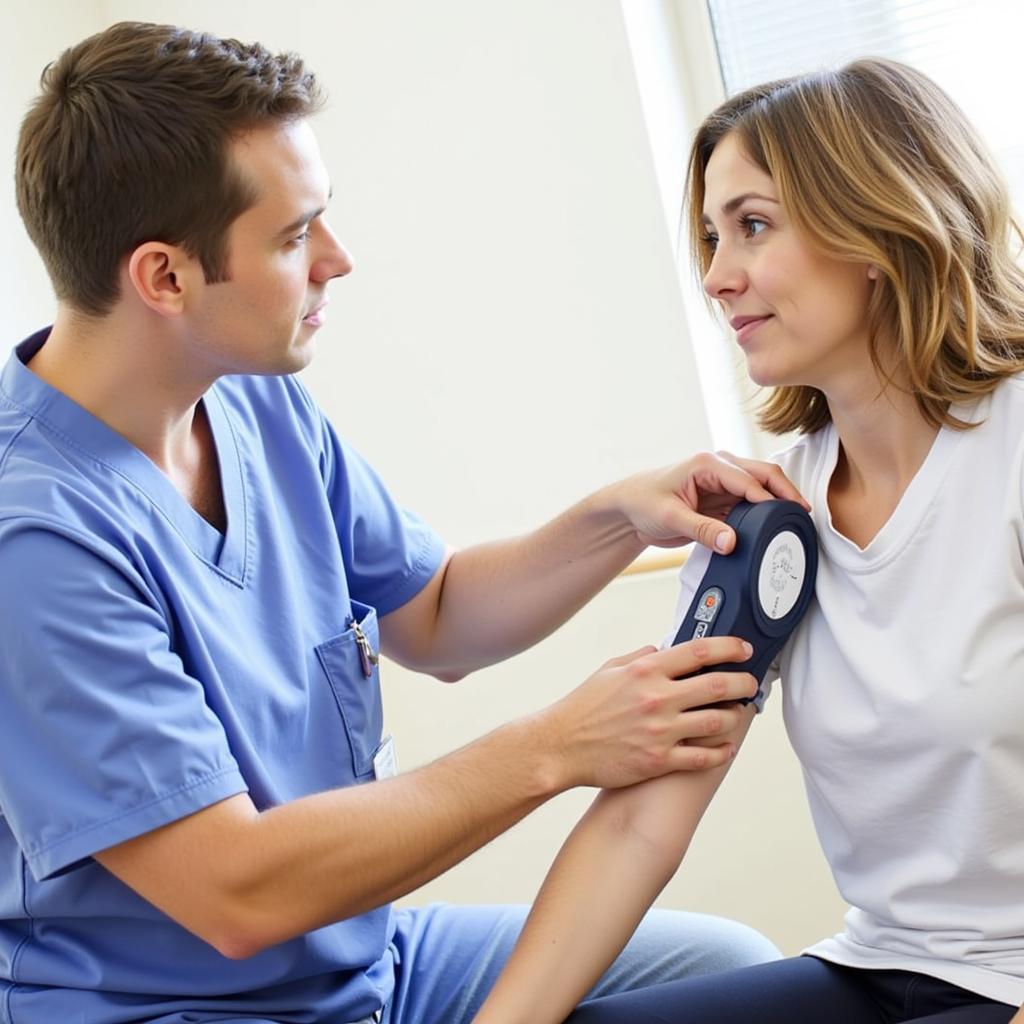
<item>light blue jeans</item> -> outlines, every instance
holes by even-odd
[[[396,990],[384,1013],[383,1024],[470,1024],[513,947],[529,908],[517,906],[459,906],[436,904],[423,908],[397,911],[398,927],[394,942],[396,958]],[[651,910],[627,946],[589,995],[600,996],[778,959],[782,955],[772,943],[748,927],[726,919],[675,911]]]

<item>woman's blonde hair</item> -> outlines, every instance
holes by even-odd
[[[1007,187],[976,132],[953,101],[924,75],[905,65],[882,59],[861,59],[840,69],[786,79],[752,88],[726,101],[701,124],[691,150],[687,182],[689,243],[702,277],[712,261],[702,222],[706,165],[719,140],[734,132],[750,159],[771,176],[792,222],[820,251],[832,257],[874,265],[880,271],[869,307],[872,359],[883,380],[893,383],[882,369],[878,346],[891,346],[886,364],[899,366],[924,418],[933,425],[966,426],[949,411],[949,403],[972,399],[992,391],[1001,379],[1024,369],[1024,276],[1010,243],[1023,237],[1012,216]],[[759,415],[762,426],[774,433],[815,431],[831,419],[823,393],[806,385],[773,388]]]

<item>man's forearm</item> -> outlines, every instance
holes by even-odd
[[[254,847],[262,847],[261,864],[239,887],[235,897],[250,919],[260,947],[374,909],[412,891],[464,859],[565,787],[552,758],[540,750],[526,751],[527,727],[519,722],[411,774],[362,787],[324,794],[265,812],[252,836]],[[302,858],[309,866],[295,870],[294,835],[304,835]]]
[[[433,764],[394,779],[312,795],[260,813],[243,794],[96,856],[104,866],[194,933],[230,957],[252,956],[263,948],[385,904],[437,876],[519,820],[568,784],[554,750],[545,751],[543,733],[529,720],[507,726]]]
[[[529,537],[458,552],[449,564],[449,584],[441,601],[435,648],[441,663],[458,672],[469,672],[503,660],[529,648],[547,637],[579,611],[643,550],[633,538],[587,530],[583,521],[569,513]]]
[[[538,642],[569,618],[649,544],[674,548],[694,540],[727,553],[735,542],[735,533],[721,521],[738,499],[762,501],[774,496],[803,501],[778,467],[744,460],[731,461],[705,452],[675,467],[639,474],[598,491],[540,529],[517,539],[475,547],[455,554],[418,595],[382,619],[381,636],[385,652],[409,667],[451,679],[516,653]]]
[[[502,660],[534,645],[568,620],[644,549],[634,529],[605,503],[600,491],[529,535],[461,550],[449,560],[438,597],[435,626],[428,649],[421,651],[418,668],[461,675]]]
[[[554,795],[573,786],[628,787],[655,775],[726,764],[733,748],[724,738],[743,718],[732,702],[755,692],[754,678],[741,673],[690,674],[704,665],[745,659],[751,652],[736,638],[712,638],[658,652],[648,648],[609,662],[563,698],[542,711],[501,728],[437,762],[398,778],[311,795],[260,813],[246,794],[238,795],[94,855],[100,863],[139,894],[229,957],[250,956],[267,946],[387,903],[441,873]]]

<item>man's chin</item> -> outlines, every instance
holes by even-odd
[[[286,367],[279,372],[283,374],[289,374],[298,372],[306,368],[311,362],[315,354],[316,346],[314,333],[310,333],[303,337],[299,337],[295,339],[284,360]]]

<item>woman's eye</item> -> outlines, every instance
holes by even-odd
[[[757,217],[751,216],[745,216],[740,219],[740,223],[747,237],[754,237],[760,234],[767,226],[766,222]]]
[[[701,239],[703,245],[708,251],[713,252],[716,250],[718,242],[718,236],[714,234],[705,232],[702,236]]]

